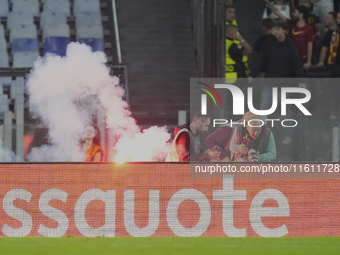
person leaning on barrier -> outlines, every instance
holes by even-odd
[[[190,124],[188,123],[181,126],[177,126],[174,131],[175,137],[172,143],[172,148],[171,152],[167,155],[166,161],[208,161],[219,158],[220,152],[213,151],[209,150],[203,151],[200,146],[200,135],[208,130],[211,121],[209,117],[198,112],[194,116],[192,121]]]
[[[229,148],[230,152],[230,160],[235,162],[238,161],[253,161],[270,162],[276,158],[276,147],[274,138],[273,134],[268,126],[264,125],[259,116],[254,115],[250,117],[245,126],[242,124],[238,125],[233,131],[232,137],[231,139]],[[253,149],[256,152],[251,153]],[[257,156],[257,159],[253,158]]]

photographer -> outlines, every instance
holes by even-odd
[[[243,123],[239,125],[233,130],[233,135],[231,139],[229,150],[230,150],[230,160],[235,162],[238,161],[251,161],[270,162],[276,158],[276,147],[274,138],[273,134],[270,129],[266,125],[262,125],[263,123],[258,115],[254,115],[249,118],[249,120],[244,127]],[[258,157],[256,160],[256,156]]]

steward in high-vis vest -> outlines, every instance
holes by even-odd
[[[244,40],[238,32],[238,27],[232,25],[227,25],[226,30],[226,73],[225,77],[226,79],[226,83],[231,84],[235,84],[238,78],[247,78],[250,74],[247,55],[252,54],[252,49],[250,45]]]
[[[249,46],[250,50],[250,53],[245,52],[242,56],[242,61],[244,64],[245,69],[246,77],[248,77],[250,72],[249,67],[248,61],[248,57],[252,52],[252,50],[249,44],[245,45],[243,45],[245,42],[238,30],[236,33],[236,37],[235,38],[231,37],[233,38],[233,43],[240,45],[246,48],[245,46]],[[234,6],[232,5],[226,5],[225,9],[226,11],[226,16],[225,14],[226,20],[226,26],[232,25],[236,27],[238,27],[238,25],[236,19],[236,10]],[[226,60],[226,82],[230,84],[234,84],[236,82],[237,78],[237,71],[236,74],[236,78],[235,75],[235,71],[232,71],[232,65],[230,61],[229,60],[230,64],[229,67]],[[230,58],[230,56],[226,55],[226,59]],[[230,71],[230,76],[229,74],[227,75]],[[228,55],[227,51],[226,52]]]
[[[212,159],[216,159],[220,156],[220,152],[214,151],[209,150],[203,151],[200,146],[200,135],[208,130],[210,123],[210,118],[205,115],[201,115],[199,112],[194,115],[193,120],[190,124],[185,124],[181,126],[177,126],[174,133],[175,137],[172,143],[172,148],[171,152],[167,155],[166,161],[209,161]]]

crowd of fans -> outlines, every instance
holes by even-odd
[[[340,73],[340,25],[339,0],[262,0],[266,4],[262,18],[262,28],[263,34],[257,39],[254,48],[245,40],[237,24],[237,11],[233,4],[233,0],[226,0],[226,82],[245,87],[243,80],[237,78],[246,78],[251,83],[255,77],[278,78],[301,78],[307,76],[314,77],[306,74],[323,70],[327,77],[340,78]],[[329,106],[329,118],[337,119],[336,102],[336,95],[340,92],[336,83],[331,81],[323,92],[327,95]],[[271,90],[272,84],[265,84],[262,89],[261,98],[261,110],[269,109],[271,105]],[[248,57],[254,57],[255,61],[250,68],[248,62]],[[305,88],[309,85],[304,82],[299,82],[295,85]],[[289,135],[285,142],[290,143]]]

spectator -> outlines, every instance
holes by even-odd
[[[282,20],[287,21],[290,27],[290,34],[293,40],[296,44],[301,58],[305,68],[309,68],[312,64],[313,45],[314,37],[314,32],[312,27],[306,23],[305,19],[307,19],[309,12],[306,6],[297,6],[293,12],[291,12],[291,16],[292,20],[287,18],[281,14],[279,10],[275,8],[273,4],[269,3],[269,0],[266,0],[269,6],[275,14],[277,14]]]
[[[283,0],[275,0],[277,1],[273,1],[275,7],[288,19],[290,18],[290,6]],[[263,19],[265,19],[269,18],[275,20],[280,18],[270,9],[268,5],[267,5],[262,16]]]
[[[270,78],[298,77],[303,77],[303,71],[302,66],[297,47],[294,43],[286,34],[288,31],[288,24],[284,22],[278,22],[274,29],[274,37],[268,37],[264,44],[263,49],[259,57],[255,63],[253,67],[250,75],[250,79],[257,76],[260,70],[264,69],[266,74],[265,77]]]
[[[300,5],[308,8],[309,12],[306,19],[309,25],[313,27],[315,35],[315,40],[318,41],[321,37],[322,26],[321,24],[320,17],[311,12],[312,6],[312,0],[300,0]]]
[[[296,78],[304,76],[301,60],[296,46],[294,43],[286,34],[288,30],[288,24],[282,21],[277,23],[276,27],[274,29],[274,34],[275,36],[267,38],[262,51],[259,57],[253,67],[249,79],[250,83],[252,81],[252,77],[257,77],[260,71],[264,71],[266,78]],[[261,96],[261,110],[266,110],[270,108],[272,104],[272,91],[273,83],[263,85]],[[290,144],[292,139],[292,134],[289,129],[285,128],[284,131],[285,137],[283,141],[284,144]],[[291,118],[292,114],[290,105],[287,106],[287,118]],[[284,86],[283,84],[275,83],[275,87]],[[304,88],[307,86],[303,83],[300,83],[299,86]],[[265,115],[262,119],[266,119]]]
[[[84,142],[81,146],[81,151],[85,153],[86,157],[85,161],[90,162],[98,162],[103,161],[104,155],[103,151],[100,146],[100,136],[99,129],[94,127],[95,126],[88,126],[85,128],[84,137]]]
[[[234,1],[232,0],[225,0],[225,4],[228,5],[233,5],[234,3]]]
[[[265,126],[258,115],[252,115],[249,119],[244,128],[243,124],[238,125],[233,131],[232,137],[230,143],[229,149],[230,153],[230,161],[250,161],[248,155],[248,151],[253,148],[256,152],[258,157],[258,161],[265,162],[270,162],[276,158],[276,147],[274,137],[269,127]]]
[[[237,78],[246,78],[247,76],[246,71],[248,68],[243,61],[243,56],[252,54],[252,49],[250,45],[242,38],[240,34],[237,34],[238,30],[238,27],[231,25],[227,25],[226,30],[226,72],[225,79],[226,77],[226,82],[230,84],[234,84],[237,80]]]
[[[220,155],[220,152],[213,151],[209,150],[203,151],[200,147],[200,135],[208,130],[210,123],[210,119],[209,117],[198,112],[194,116],[191,124],[185,124],[181,126],[177,126],[174,131],[175,137],[172,144],[172,150],[167,157],[166,161],[209,161],[212,159],[218,159]]]
[[[263,35],[259,37],[256,41],[255,45],[254,50],[255,57],[258,57],[261,51],[266,40],[269,36],[273,36],[273,32],[274,22],[272,19],[268,18],[263,20],[262,21],[262,31]]]
[[[322,47],[319,59],[319,64],[318,62],[317,66],[322,66],[325,64],[334,64],[337,55],[337,51],[339,44],[339,34],[337,20],[337,14],[334,12],[329,12],[325,19],[325,24],[328,29],[328,30],[323,39]]]
[[[334,11],[334,5],[332,0],[312,0],[313,6],[313,13],[319,16],[320,19],[322,23],[322,32],[324,35],[325,31],[325,24],[324,22],[326,17],[328,13]]]
[[[319,67],[324,65],[326,63],[328,67],[332,73],[333,77],[339,78],[340,64],[339,49],[340,35],[340,31],[339,27],[340,23],[340,13],[337,14],[331,11],[326,17],[325,24],[329,29],[324,37],[323,44],[320,55],[320,59],[318,65]],[[337,97],[340,93],[339,86],[336,82],[336,80],[330,79],[330,82],[326,84],[325,88],[328,99],[327,99],[329,110],[329,115],[330,119],[337,119]]]

